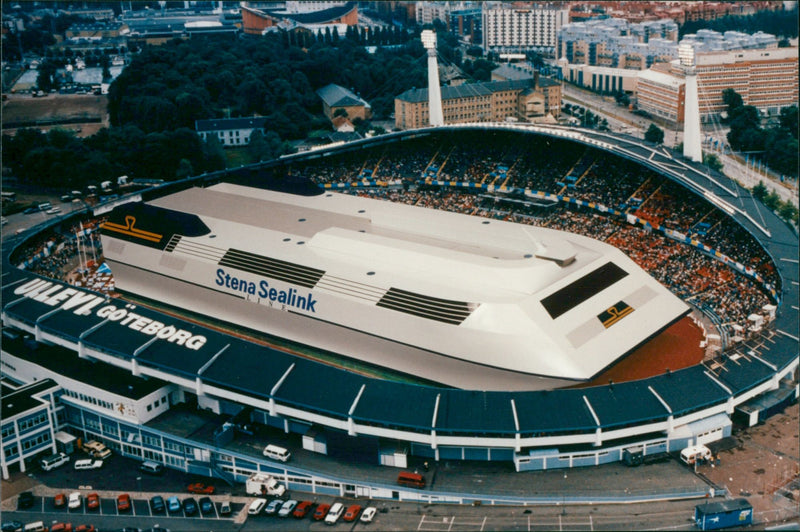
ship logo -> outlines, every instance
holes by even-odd
[[[107,222],[101,227],[104,229],[124,234],[129,236],[154,242],[160,242],[163,236],[163,235],[136,228],[134,226],[136,222],[136,217],[131,215],[125,215],[125,225],[112,222]]]
[[[609,328],[620,320],[634,311],[634,309],[624,302],[621,301],[605,310],[605,311],[598,315],[598,319],[602,322],[605,328]]]

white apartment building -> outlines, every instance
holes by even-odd
[[[503,51],[533,50],[547,54],[554,53],[557,43],[557,34],[560,28],[569,22],[569,4],[545,4],[541,3],[519,4],[494,3],[484,5],[482,19],[484,50]]]

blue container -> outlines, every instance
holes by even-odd
[[[714,530],[729,527],[740,526],[747,526],[752,524],[753,510],[749,502],[745,499],[734,499],[710,503],[702,504],[695,507],[695,522],[700,530]]]

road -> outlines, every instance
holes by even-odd
[[[606,118],[612,131],[631,135],[638,138],[644,138],[644,133],[652,121],[634,114],[627,109],[616,104],[612,97],[604,96],[567,84],[562,84],[565,102],[581,105]],[[741,159],[729,153],[725,154],[714,151],[723,164],[723,174],[737,181],[743,186],[751,188],[761,180],[769,190],[773,190],[785,201],[789,201],[798,206],[798,188],[797,181],[781,182],[780,177],[764,171],[757,173],[752,167],[748,168]],[[727,143],[728,127],[715,123],[704,127],[702,135],[723,145]],[[659,128],[664,129],[664,145],[673,147],[683,142],[683,130]],[[707,153],[713,150],[707,145],[702,148]]]

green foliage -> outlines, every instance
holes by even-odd
[[[798,138],[798,107],[796,106],[785,107],[781,109],[780,116],[780,126],[786,129],[791,136],[796,139]]]
[[[141,176],[171,180],[188,175],[225,168],[221,146],[217,152],[203,145],[194,131],[184,128],[163,132],[145,133],[135,126],[124,126],[119,128],[103,129],[93,136],[84,140],[76,138],[72,132],[63,130],[52,130],[46,135],[30,130],[21,130],[15,137],[3,136],[3,161],[21,181],[35,185],[79,188],[99,181],[113,179],[120,175]]]
[[[773,211],[777,209],[781,202],[780,197],[774,190],[770,190],[766,195],[763,200],[763,202],[769,209]]]
[[[664,131],[656,125],[651,123],[648,129],[645,133],[644,140],[657,144],[662,144],[664,139]]]
[[[783,219],[791,223],[797,224],[798,220],[798,209],[790,202],[782,202],[778,210],[778,215]]]
[[[283,154],[283,145],[279,136],[275,132],[270,131],[265,135],[260,130],[256,130],[251,134],[248,146],[248,152],[252,163],[263,161],[268,161],[276,158]]]
[[[373,104],[373,114],[378,118],[392,114],[395,96],[413,87],[426,86],[425,52],[417,39],[398,49],[377,48],[374,54],[368,53],[361,44],[394,44],[403,39],[405,32],[355,30],[349,27],[344,38],[338,40],[335,32],[321,32],[317,35],[295,32],[243,38],[238,40],[174,41],[158,47],[146,47],[112,84],[109,93],[109,114],[113,125],[133,124],[146,132],[192,126],[195,119],[229,116],[275,116],[279,126],[274,130],[284,139],[298,139],[311,129],[310,124],[322,109],[316,90],[330,83],[335,83],[352,90]],[[440,53],[460,62],[460,52],[443,37]]]
[[[781,201],[779,195],[774,191],[769,191],[762,181],[752,188],[752,195],[770,209],[776,212],[780,218],[790,223],[798,224],[798,208],[790,201]]]
[[[710,168],[717,171],[721,172],[723,169],[723,164],[717,155],[712,153],[703,153],[703,163]]]
[[[726,105],[729,116],[735,113],[737,109],[741,108],[743,105],[743,101],[742,96],[737,93],[734,89],[730,88],[723,89],[722,96],[723,101]]]
[[[766,187],[763,182],[764,181],[759,181],[759,183],[752,187],[752,192],[753,196],[758,200],[763,202],[768,192]]]
[[[781,128],[774,128],[769,130],[765,135],[765,149],[764,158],[767,165],[773,170],[781,174],[796,177],[798,173],[800,146],[798,146],[798,139],[792,136],[787,129]]]
[[[722,95],[729,107],[729,116],[730,130],[727,136],[728,142],[734,150],[744,152],[763,152],[762,159],[771,169],[782,174],[794,177],[798,176],[798,166],[800,162],[798,142],[798,106],[783,107],[781,111],[778,124],[767,128],[762,128],[758,111],[755,107],[747,105],[741,105],[741,96],[731,89],[726,89]]]

